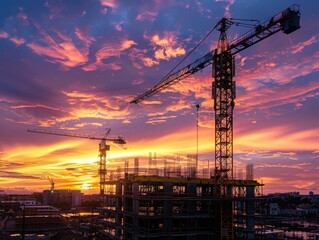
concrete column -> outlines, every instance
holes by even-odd
[[[123,194],[122,189],[122,184],[121,182],[117,182],[116,185],[116,206],[115,225],[115,235],[118,237],[122,236],[120,227],[122,223],[122,213],[121,215],[123,205],[122,204],[122,198]]]
[[[169,233],[171,228],[172,228],[172,221],[171,217],[172,213],[172,201],[170,200],[165,200],[163,204],[163,217],[164,231],[168,233]],[[164,183],[164,195],[168,198],[172,197],[173,191],[173,187],[172,183]],[[172,238],[168,237],[165,239],[169,240]]]
[[[186,196],[189,197],[196,197],[197,193],[196,184],[187,184],[186,187]],[[189,214],[196,211],[196,201],[194,200],[188,200],[187,205],[187,210],[188,214]]]
[[[138,224],[138,219],[139,203],[139,183],[133,183],[133,189],[132,187],[133,195],[133,217],[133,227],[134,229],[138,229],[139,225]]]
[[[254,186],[247,186],[246,189],[246,215],[247,217],[246,222],[247,234],[247,238],[248,240],[252,240],[255,239],[255,228],[254,230],[255,225],[254,212],[255,212],[254,205],[254,201],[255,195]]]

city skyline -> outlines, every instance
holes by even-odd
[[[126,147],[122,148],[112,145],[108,153],[109,165],[120,163],[124,169],[124,161],[129,161],[132,167],[136,156],[146,160],[150,151],[162,156],[169,154],[196,154],[196,104],[200,104],[199,115],[199,161],[201,166],[214,161],[214,122],[213,101],[211,97],[211,66],[137,105],[128,103],[138,94],[152,87],[164,77],[206,34],[223,17],[265,20],[295,3],[301,6],[301,29],[289,35],[279,33],[236,55],[236,76],[237,94],[234,113],[234,169],[244,169],[246,164],[254,164],[255,178],[266,184],[265,192],[299,191],[303,193],[318,191],[319,149],[318,142],[319,46],[318,42],[319,14],[316,10],[319,5],[316,1],[253,1],[224,0],[206,1],[136,1],[94,0],[73,2],[69,1],[40,1],[38,5],[23,1],[4,1],[0,19],[0,76],[1,90],[0,113],[1,117],[0,156],[0,189],[15,192],[27,190],[38,191],[51,187],[47,177],[53,178],[57,188],[80,189],[91,194],[99,192],[98,161],[98,141],[28,133],[27,128],[45,128],[99,136],[104,136],[106,128],[112,128],[111,135],[122,135],[127,141]],[[216,47],[219,32],[215,31],[190,57],[181,67],[197,59]],[[228,36],[230,41],[249,30],[233,25],[229,30]]]

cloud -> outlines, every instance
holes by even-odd
[[[140,85],[144,83],[144,80],[140,79],[136,79],[132,81],[132,85]]]
[[[153,22],[155,21],[157,16],[158,16],[158,12],[154,11],[143,10],[142,12],[137,15],[136,20],[139,21],[148,21]]]
[[[95,38],[91,37],[85,35],[84,31],[83,31],[79,28],[77,27],[75,30],[75,34],[80,41],[81,39],[83,46],[83,50],[86,55],[90,54],[89,53],[89,50],[90,46],[95,40]]]
[[[297,44],[293,46],[293,51],[292,49],[291,53],[294,54],[301,52],[304,48],[313,44],[319,41],[317,39],[318,35],[314,35],[316,36],[313,36],[309,39],[303,42]]]
[[[100,0],[101,5],[104,6],[112,8],[118,8],[118,2],[115,0]]]
[[[144,38],[150,41],[155,51],[154,54],[155,59],[160,60],[168,60],[175,57],[183,55],[187,52],[186,51],[185,49],[179,46],[178,39],[175,32],[171,32],[165,31],[162,38],[159,34],[156,34],[152,36],[144,35]],[[147,63],[151,62],[150,61],[149,59],[146,63]]]
[[[43,29],[37,24],[35,25],[40,34],[40,42],[42,43],[34,42],[28,43],[27,46],[33,50],[36,54],[47,57],[50,62],[54,63],[58,63],[68,68],[73,67],[79,66],[84,64],[88,62],[89,47],[94,39],[92,38],[85,38],[82,32],[77,28],[75,34],[84,46],[83,48],[78,48],[73,41],[72,38],[58,31],[53,32],[57,37],[53,38]]]
[[[4,31],[0,31],[0,38],[8,38],[9,36],[9,34],[8,33]]]
[[[277,127],[265,128],[242,134],[236,136],[236,141],[238,145],[242,147],[244,146],[259,150],[263,149],[282,150],[290,151],[288,150],[303,150],[312,151],[316,149],[315,139],[316,137],[312,134],[318,131],[319,129],[313,128],[306,130],[296,130],[295,128],[293,132],[289,127],[280,126],[282,127]],[[298,144],[303,141],[302,145]],[[271,145],[264,143],[271,143]],[[289,143],[289,145],[286,144]]]
[[[126,22],[122,21],[118,21],[120,22],[113,22],[112,24],[115,28],[117,31],[122,31],[122,25]]]
[[[142,58],[142,59],[144,66],[148,67],[152,67],[154,65],[158,65],[159,63],[159,61],[155,60],[151,59],[153,58],[146,57],[144,58]]]
[[[137,44],[135,41],[128,39],[124,39],[121,41],[117,42],[109,43],[105,45],[95,54],[96,60],[96,62],[88,65],[82,68],[85,71],[94,71],[94,70],[106,68],[111,69],[116,71],[121,69],[121,67],[120,63],[115,62],[109,63],[105,63],[104,61],[112,57],[116,57],[117,58],[126,50]]]
[[[230,8],[232,4],[233,5],[235,2],[235,0],[215,0],[215,2],[219,2],[226,3],[226,6],[224,7],[225,11],[224,16],[227,18],[231,18]]]
[[[98,51],[95,56],[96,56],[97,62],[102,62],[102,60],[107,59],[113,56],[120,56],[121,52],[129,48],[133,45],[134,41],[129,40],[125,40],[120,43],[107,44]]]
[[[159,61],[151,58],[148,56],[147,55],[148,50],[146,49],[141,49],[134,47],[136,48],[131,49],[130,54],[129,52],[129,57],[132,62],[134,67],[137,69],[143,69],[144,66],[149,67],[153,67],[151,66],[159,64]]]
[[[131,121],[127,119],[126,119],[122,121],[124,124],[131,124]]]
[[[39,123],[39,124],[44,126],[48,126],[48,122],[52,123],[56,123],[59,120],[66,119],[69,115],[70,114],[65,111],[61,110],[60,109],[44,105],[39,104],[31,105],[14,104],[10,104],[10,108],[8,109],[7,110],[7,115],[6,120],[11,122],[27,124],[32,124]]]
[[[146,121],[146,123],[151,124],[156,124],[163,123],[167,121],[167,119],[172,119],[177,117],[175,116],[158,116],[160,117],[150,118]]]
[[[0,168],[6,169],[4,168],[9,168],[13,169],[12,168],[24,166],[26,164],[11,161],[1,160],[0,161],[0,166],[1,166]]]
[[[4,178],[9,179],[11,178],[16,179],[40,179],[40,178],[35,176],[29,175],[25,175],[21,173],[12,171],[4,171],[0,170],[0,178]]]
[[[147,105],[157,105],[162,104],[162,102],[157,100],[144,100],[142,103],[142,104]]]
[[[44,47],[36,43],[30,43],[26,45],[31,48],[36,54],[49,57],[50,62],[56,63],[60,63],[65,66],[68,67],[74,67],[76,66],[85,64],[88,60],[86,56],[81,53],[74,45],[72,42],[63,42],[65,43],[56,44],[49,46]]]
[[[21,45],[25,43],[25,40],[21,38],[13,37],[9,39],[17,45]]]
[[[121,97],[113,96],[108,96],[107,99],[103,93],[102,97],[97,94],[84,93],[75,91],[70,92],[62,92],[68,97],[68,101],[71,105],[75,105],[78,107],[70,109],[71,119],[91,118],[110,119],[118,119],[123,120],[128,118],[126,117],[130,114],[127,103],[125,98]]]

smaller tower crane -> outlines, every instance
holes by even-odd
[[[107,171],[106,166],[106,152],[110,150],[110,145],[107,144],[107,141],[122,145],[127,143],[123,137],[119,136],[112,137],[108,137],[110,133],[111,129],[110,128],[106,128],[106,132],[103,137],[98,137],[90,135],[85,134],[81,134],[69,132],[57,132],[52,130],[40,129],[28,129],[27,131],[29,132],[36,133],[53,135],[69,137],[80,138],[84,138],[94,140],[100,140],[99,147],[99,154],[100,160],[99,164],[100,186],[100,195],[104,196],[104,193],[106,178]],[[51,191],[53,187],[54,189],[54,183],[52,178],[47,178],[50,180],[51,184]]]
[[[47,176],[48,179],[51,185],[51,188],[50,189],[52,193],[54,190],[54,185],[55,185],[54,181],[51,177]]]

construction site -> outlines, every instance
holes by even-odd
[[[235,73],[235,54],[279,32],[289,34],[300,28],[300,17],[299,6],[293,5],[256,26],[248,32],[228,43],[226,31],[234,24],[238,26],[242,23],[232,19],[222,18],[214,28],[220,32],[217,48],[182,69],[172,73],[172,71],[154,87],[133,99],[130,103],[137,103],[163,90],[189,76],[212,64],[213,68],[212,98],[214,99],[215,125],[215,155],[214,164],[211,171],[208,166],[200,172],[198,166],[198,154],[181,158],[167,159],[169,158],[158,159],[150,153],[148,169],[139,169],[139,160],[135,159],[134,168],[130,168],[127,161],[125,165],[124,176],[111,170],[106,181],[100,183],[109,191],[104,192],[104,197],[109,206],[104,209],[105,223],[105,238],[110,239],[233,239],[266,239],[265,233],[266,229],[262,223],[263,212],[258,208],[262,200],[262,184],[253,179],[253,170],[251,166],[247,166],[246,179],[235,179],[233,168],[233,111],[235,106],[236,86],[233,80]]]
[[[257,203],[262,200],[262,185],[256,181],[247,179],[253,175],[248,171],[245,180],[234,180],[226,186],[227,192],[223,196],[217,195],[216,178],[208,172],[196,173],[195,169],[196,159],[191,156],[163,157],[154,158],[150,152],[149,169],[139,168],[139,158],[134,159],[134,167],[130,167],[127,163],[123,173],[120,168],[116,171],[112,171],[105,185],[104,201],[107,205],[103,209],[104,238],[109,239],[221,239],[220,234],[235,236],[236,231],[236,239],[256,239],[256,235],[262,236],[263,226],[261,225],[262,215]]]
[[[99,145],[100,159],[100,194],[105,204],[103,211],[103,223],[105,227],[103,234],[105,239],[131,239],[135,240],[150,239],[216,239],[220,240],[241,239],[266,239],[264,234],[267,229],[262,223],[263,213],[259,207],[263,199],[262,194],[263,184],[253,179],[253,170],[251,166],[247,167],[245,179],[237,178],[234,173],[233,144],[233,113],[235,106],[236,93],[235,74],[235,54],[240,52],[279,32],[290,34],[300,28],[300,15],[299,6],[292,5],[262,23],[256,24],[246,33],[231,41],[228,41],[226,32],[233,25],[248,24],[234,19],[222,18],[211,31],[216,30],[220,32],[219,40],[216,48],[194,62],[177,71],[172,71],[155,86],[149,90],[133,99],[130,103],[138,103],[156,94],[187,77],[211,65],[213,71],[212,96],[214,100],[215,128],[214,142],[215,146],[213,165],[199,168],[198,153],[184,157],[160,157],[154,156],[150,153],[148,167],[139,168],[139,158],[134,159],[134,167],[130,167],[126,161],[124,169],[109,169],[106,163],[106,153],[110,148],[105,141],[110,141],[120,144],[124,144],[125,140],[119,137],[108,139],[109,129],[103,138],[97,138],[86,135],[70,135],[38,130],[30,130],[31,132],[102,140]]]

